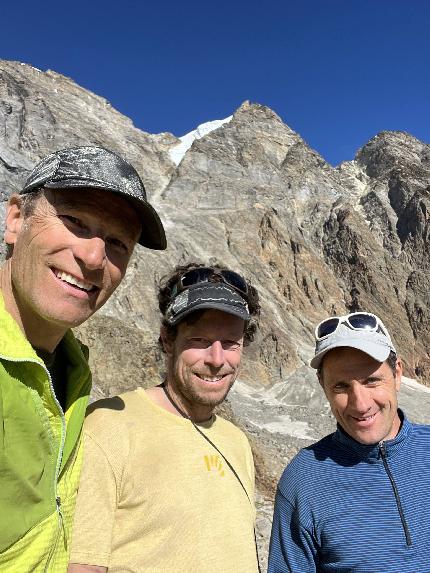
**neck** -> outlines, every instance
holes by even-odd
[[[199,423],[205,422],[211,419],[213,414],[213,407],[207,405],[195,403],[189,400],[176,390],[175,385],[168,380],[167,380],[162,384],[162,388],[165,399],[164,408],[178,415],[191,420],[192,422]]]
[[[166,383],[163,383],[161,386],[163,390],[165,395],[173,408],[177,411],[178,414],[187,419],[190,419],[190,416],[180,408],[171,395]]]
[[[13,285],[11,273],[11,264],[9,258],[0,270],[0,291],[3,297],[5,308],[19,326],[26,339],[29,341],[32,346],[52,353],[58,345],[66,331],[64,328],[48,323],[43,318],[38,316],[27,306],[20,303],[16,290]]]

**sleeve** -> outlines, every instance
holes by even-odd
[[[316,573],[317,569],[317,549],[313,537],[310,533],[300,522],[298,512],[284,496],[278,487],[276,496],[269,552],[268,565],[268,573]]]
[[[84,438],[84,456],[73,526],[70,562],[75,563],[108,567],[111,551],[112,534],[117,503],[117,481],[112,467],[106,454],[91,434],[85,433]]]

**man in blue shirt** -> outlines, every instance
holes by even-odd
[[[311,362],[337,421],[337,431],[299,452],[284,471],[277,488],[269,558],[269,573],[309,573],[313,572],[360,573],[423,573],[430,570],[430,496],[427,491],[430,480],[430,427],[410,423],[397,405],[397,394],[400,386],[402,366],[387,330],[379,318],[371,313],[357,312],[346,316],[328,318],[317,325],[315,356]]]

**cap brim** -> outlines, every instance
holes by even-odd
[[[247,302],[237,291],[225,283],[221,282],[203,282],[192,285],[181,292],[173,299],[166,311],[165,315],[165,319],[169,324],[173,325],[177,324],[188,315],[199,310],[218,310],[240,318],[245,321],[249,321],[251,317],[249,313]]]
[[[239,308],[220,303],[201,303],[203,304],[196,305],[186,309],[182,312],[176,315],[173,319],[169,320],[169,324],[174,325],[178,323],[182,320],[187,316],[197,311],[202,310],[218,310],[234,316],[237,316],[245,321],[249,321],[251,317],[245,308]]]
[[[351,340],[347,342],[346,340],[338,340],[329,345],[316,354],[310,362],[310,366],[315,369],[318,369],[324,356],[333,349],[344,347],[359,350],[365,353],[378,362],[382,363],[387,359],[392,349],[388,345],[386,346],[367,340]]]
[[[116,189],[106,187],[106,185],[101,185],[94,181],[82,181],[74,179],[43,183],[45,188],[58,189],[95,188],[119,195],[124,198],[127,202],[131,203],[138,213],[142,227],[142,232],[139,238],[138,243],[150,249],[157,250],[165,250],[167,246],[167,241],[163,225],[158,214],[152,205],[144,200],[133,197]],[[34,189],[26,189],[22,192],[28,193]]]
[[[150,204],[123,194],[121,194],[126,200],[131,201],[139,213],[141,218],[142,228],[142,232],[140,237],[138,243],[150,249],[157,250],[165,250],[167,247],[167,242],[164,227],[158,214],[154,207]]]

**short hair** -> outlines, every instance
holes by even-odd
[[[39,188],[31,192],[21,195],[20,196],[22,200],[21,207],[23,211],[23,215],[24,219],[25,219],[33,215],[37,204],[40,198],[45,195],[45,188]]]
[[[11,197],[15,196],[19,201],[24,220],[28,218],[33,215],[37,204],[39,200],[44,194],[44,190],[42,187],[31,192],[22,195],[18,195],[14,193]],[[13,253],[13,245],[6,243],[6,252],[5,256],[6,260],[11,258]]]
[[[397,355],[394,351],[390,350],[390,353],[386,361],[388,365],[392,371],[395,376],[396,373],[396,369],[398,356]]]
[[[398,359],[397,355],[394,351],[390,350],[390,352],[386,360],[384,361],[387,363],[391,370],[394,376],[396,373],[397,359]],[[317,370],[318,379],[321,381],[322,379],[322,372],[324,359],[326,355],[321,359],[321,361]]]
[[[182,275],[191,270],[201,268],[210,268],[215,270],[225,271],[232,270],[218,264],[207,265],[193,262],[190,262],[184,265],[179,265],[174,269],[172,273],[161,278],[158,285],[158,297],[159,309],[162,315],[162,325],[168,337],[172,340],[176,339],[177,331],[177,327],[180,322],[184,322],[189,325],[197,322],[202,315],[207,309],[199,309],[186,316],[178,323],[174,325],[169,324],[165,318],[165,314],[172,299],[172,290]],[[247,294],[240,293],[240,296],[246,301],[251,319],[245,323],[244,336],[244,345],[248,344],[254,340],[254,336],[258,327],[258,320],[260,313],[259,297],[256,288],[252,285],[250,281],[244,278],[247,285]],[[223,282],[219,275],[215,274],[208,280],[211,282]],[[159,340],[161,346],[164,352],[161,340]]]

